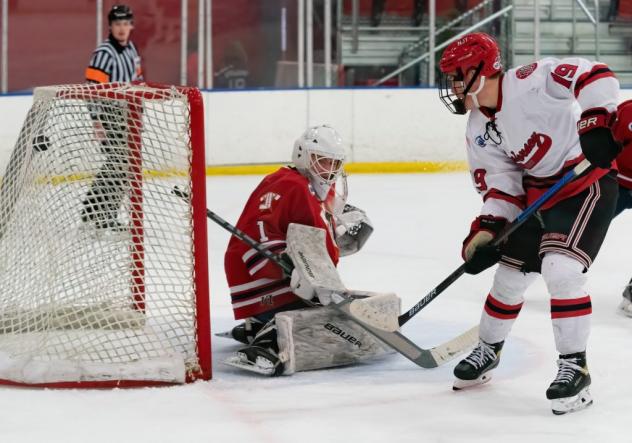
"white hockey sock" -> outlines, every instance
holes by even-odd
[[[510,268],[501,264],[496,271],[492,288],[486,300],[480,323],[480,338],[487,343],[497,343],[503,341],[508,336],[512,326],[520,311],[524,300],[523,296],[529,285],[534,281],[537,276],[535,273],[525,274],[515,269]]]
[[[542,275],[547,285],[551,298],[551,315],[555,339],[556,347],[560,354],[568,354],[585,351],[590,330],[590,322],[592,310],[590,297],[583,288],[586,280],[583,264],[570,256],[558,253],[550,253],[545,255],[542,264]]]

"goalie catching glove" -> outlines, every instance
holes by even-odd
[[[486,215],[479,216],[472,222],[470,232],[463,242],[462,256],[465,261],[465,272],[469,274],[477,274],[497,263],[501,257],[501,251],[498,245],[495,246],[488,244],[494,239],[507,223],[507,219]]]
[[[339,248],[341,256],[347,256],[358,252],[363,246],[373,232],[373,227],[371,222],[364,211],[352,205],[346,204],[342,213],[336,217],[336,242]]]

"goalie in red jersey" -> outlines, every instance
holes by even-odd
[[[339,256],[351,254],[361,249],[373,230],[369,220],[363,211],[346,203],[346,181],[344,173],[345,152],[341,138],[331,126],[323,125],[309,128],[295,141],[292,156],[293,166],[283,167],[263,179],[250,196],[236,226],[270,251],[280,254],[285,250],[288,225],[295,223],[323,229],[326,233],[326,248],[332,263],[337,264]],[[230,291],[235,319],[246,320],[228,333],[222,334],[248,345],[225,361],[230,365],[266,375],[278,375],[298,370],[304,367],[311,369],[336,365],[310,362],[301,366],[301,361],[288,363],[279,358],[279,349],[277,345],[277,326],[274,319],[277,314],[297,311],[307,306],[303,299],[326,305],[328,301],[312,299],[312,292],[299,290],[299,284],[283,273],[279,266],[237,238],[232,236],[225,255],[225,270]],[[299,313],[288,321],[295,323],[317,324],[319,309],[308,309],[309,314]],[[374,339],[362,338],[365,344],[373,343]]]

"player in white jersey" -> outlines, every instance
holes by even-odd
[[[504,72],[497,43],[492,37],[482,33],[472,33],[449,45],[443,53],[439,66],[443,75],[439,97],[454,114],[469,114],[466,136],[468,161],[474,185],[483,198],[483,206],[463,244],[462,254],[466,262],[466,272],[476,274],[500,262],[481,317],[479,346],[455,367],[455,390],[486,382],[499,362],[500,351],[522,306],[527,287],[541,274],[551,297],[551,314],[556,348],[559,354],[557,375],[546,392],[554,413],[560,414],[583,408],[593,402],[588,389],[591,381],[586,362],[586,347],[590,329],[591,301],[584,288],[586,273],[599,251],[614,212],[617,196],[617,185],[611,165],[621,147],[613,138],[611,130],[618,101],[619,83],[606,65],[577,58],[558,60],[550,58]],[[562,189],[500,246],[496,247],[488,244],[504,226],[585,157],[594,166]]]

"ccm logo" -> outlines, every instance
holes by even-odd
[[[597,117],[589,117],[591,118],[584,119],[578,122],[578,130],[580,131],[587,128],[591,126],[597,125],[598,119]]]

